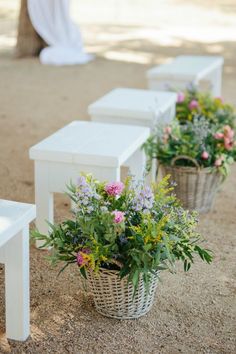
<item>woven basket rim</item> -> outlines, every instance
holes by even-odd
[[[212,171],[212,167],[203,167],[199,168],[199,169],[195,167],[185,166],[171,166],[170,164],[166,164],[160,163],[160,167],[165,167],[176,170],[181,171],[181,170],[187,173],[204,174],[215,174],[220,176],[220,173],[217,171]]]
[[[96,274],[94,275],[101,273],[99,272],[104,273],[113,273],[113,274],[118,276],[118,273],[121,271],[117,270],[111,270],[101,267],[100,267],[98,271],[98,272],[92,270],[88,270],[89,273],[92,274]],[[160,270],[158,271],[157,269],[156,272],[153,268],[153,271],[157,274],[161,273],[160,272]],[[124,279],[129,275],[127,275],[122,279]],[[154,274],[152,273],[151,272],[150,270],[150,273],[151,274]]]
[[[106,272],[112,273],[118,275],[119,271],[120,270],[113,270],[101,267],[99,267],[98,271],[91,270],[87,270],[91,273],[89,274],[99,274],[101,271],[101,273]]]

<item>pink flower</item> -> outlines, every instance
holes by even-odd
[[[82,249],[82,250],[78,252],[77,257],[77,263],[79,266],[83,266],[88,265],[90,259],[89,254],[92,252],[88,249]]]
[[[163,137],[163,143],[166,144],[167,144],[169,137],[169,135],[168,134],[164,134]]]
[[[184,102],[185,98],[185,94],[183,92],[179,92],[177,95],[177,103],[181,103]]]
[[[114,222],[117,223],[122,223],[120,222],[124,221],[124,214],[125,216],[124,212],[115,210],[115,211],[112,212],[113,215],[114,213]]]
[[[230,138],[228,139],[233,139],[234,135],[234,132],[232,128],[228,125],[227,125],[225,126],[224,127],[224,133],[225,137]]]
[[[218,133],[220,132],[216,133],[215,132],[214,137],[215,139],[219,140],[224,138],[224,134],[222,133]]]
[[[224,146],[226,150],[232,150],[234,142],[232,142],[234,141],[228,138],[224,138]]]
[[[231,150],[233,148],[234,142],[233,137],[234,139],[234,131],[229,125],[225,125],[227,126],[224,126],[224,146],[226,150]]]
[[[124,188],[124,184],[121,182],[110,182],[112,183],[108,183],[105,187],[105,191],[108,192],[106,193],[112,196],[116,196],[121,194]]]
[[[220,167],[221,166],[224,159],[222,158],[224,157],[220,157],[217,159],[216,160],[214,164],[216,167]]]
[[[209,155],[207,151],[203,151],[201,157],[203,158],[201,159],[207,160],[209,157]]]
[[[169,133],[170,135],[172,130],[171,126],[167,126],[164,128],[164,132],[169,135]]]
[[[188,106],[190,110],[192,110],[197,109],[199,105],[197,100],[192,100],[189,104],[189,106]]]

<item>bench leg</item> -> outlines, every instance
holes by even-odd
[[[4,264],[5,262],[5,251],[4,247],[1,247],[0,250],[0,264]]]
[[[151,170],[148,176],[147,177],[147,182],[152,183],[156,183],[157,181],[157,173],[158,163],[156,159],[153,159],[152,162]]]
[[[222,83],[222,67],[218,68],[211,74],[211,78],[210,79],[211,81],[212,93],[214,97],[221,97]]]
[[[29,286],[29,230],[27,226],[4,246],[5,255],[4,259],[5,267],[5,284],[6,318],[6,332],[7,338],[15,340],[23,341],[27,339],[30,333]]]
[[[53,223],[54,216],[54,212],[53,193],[49,192],[48,181],[48,170],[46,165],[37,162],[35,166],[35,201],[37,208],[36,228],[38,229],[40,233],[44,234],[48,234],[49,227],[46,221]],[[44,241],[36,241],[36,246],[39,247],[43,245]]]
[[[139,149],[126,161],[125,166],[128,166],[130,174],[134,176],[136,180],[142,180],[144,177],[146,169],[146,157],[144,151],[140,149]]]

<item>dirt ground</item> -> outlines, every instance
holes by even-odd
[[[217,196],[212,212],[200,217],[200,230],[207,240],[207,245],[213,249],[215,255],[213,264],[208,266],[197,260],[191,271],[186,275],[179,266],[176,276],[164,272],[153,308],[147,315],[138,320],[124,321],[109,319],[97,314],[90,299],[85,297],[79,286],[77,269],[70,268],[57,278],[58,269],[51,269],[45,258],[46,252],[31,248],[31,337],[24,343],[8,341],[5,336],[4,311],[4,268],[0,268],[0,347],[0,353],[65,354],[100,354],[187,353],[232,354],[236,352],[236,270],[235,265],[236,203],[236,190],[235,185],[236,167],[232,167],[232,172]],[[87,106],[96,99],[115,87],[146,88],[145,74],[147,69],[155,64],[180,54],[216,54],[223,55],[225,59],[223,83],[223,98],[236,105],[236,43],[232,39],[228,40],[220,36],[213,41],[209,41],[203,36],[202,40],[190,40],[173,34],[167,38],[162,32],[162,28],[134,25],[83,24],[86,48],[90,51],[96,53],[96,60],[84,66],[54,67],[41,66],[38,59],[15,60],[12,55],[16,21],[14,11],[1,11],[1,0],[0,2],[0,198],[34,203],[34,185],[33,162],[29,160],[28,151],[31,146],[64,125],[75,119],[88,120]],[[68,212],[68,203],[64,197],[56,197],[55,213],[57,220],[62,219]],[[230,16],[236,2],[227,1]],[[196,4],[204,2],[199,0]]]

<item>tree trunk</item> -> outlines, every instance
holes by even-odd
[[[42,38],[38,35],[33,26],[30,20],[28,11],[27,6],[27,0],[21,0],[21,4],[19,17],[18,30],[17,42],[15,50],[15,56],[19,58],[20,57],[34,56],[38,56],[40,52],[46,45]]]

